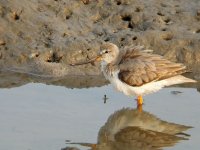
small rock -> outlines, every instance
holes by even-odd
[[[5,45],[7,43],[3,40],[0,40],[0,45]]]
[[[80,0],[85,4],[89,4],[90,0]]]
[[[65,19],[67,20],[71,18],[69,17],[71,17],[73,13],[72,10],[65,8],[64,11]]]
[[[33,52],[35,53],[31,53],[29,56],[29,58],[34,58],[39,56],[40,55],[39,52]]]
[[[20,18],[20,16],[15,12],[12,13],[12,18],[15,20],[19,20]]]

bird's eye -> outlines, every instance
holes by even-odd
[[[104,53],[108,53],[107,49]]]

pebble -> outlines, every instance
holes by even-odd
[[[3,40],[0,40],[0,45],[5,45],[7,43]]]

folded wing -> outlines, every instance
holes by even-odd
[[[161,56],[159,55],[147,53],[150,51],[148,50],[142,50],[142,47],[134,47],[134,48],[127,50],[123,51],[122,53],[123,53],[121,61],[119,64],[119,68],[120,70],[119,75],[119,79],[129,85],[134,86],[141,86],[144,84],[154,81],[161,80],[175,76],[183,73],[186,72],[186,68],[183,64],[179,63],[174,63],[167,60]]]

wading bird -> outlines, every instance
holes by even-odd
[[[137,96],[137,105],[140,106],[143,104],[143,100],[142,96],[155,92],[166,86],[190,82],[196,82],[195,80],[187,78],[180,74],[187,72],[186,66],[180,63],[175,63],[168,60],[159,55],[152,53],[152,50],[146,50],[141,46],[135,46],[125,47],[124,49],[120,50],[115,44],[111,43],[106,43],[101,46],[99,54],[94,58],[86,62],[71,64],[72,65],[80,65],[90,63],[97,61],[101,61],[101,65],[102,71],[106,79],[108,79],[115,88],[120,91],[129,96],[133,96],[133,95]]]

